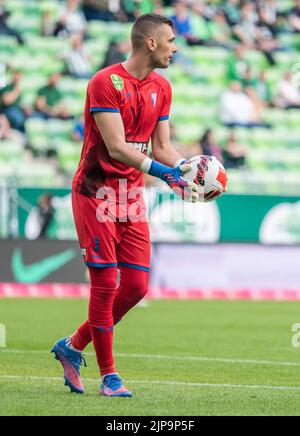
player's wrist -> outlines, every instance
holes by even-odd
[[[143,160],[143,161],[140,167],[141,172],[146,173],[144,174],[149,174],[149,172],[150,172],[153,160],[151,158],[147,157]]]
[[[164,180],[164,176],[166,172],[170,172],[173,169],[169,167],[158,162],[147,157],[142,163],[140,167],[141,171],[154,177],[160,178],[160,179]]]

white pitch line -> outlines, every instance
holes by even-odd
[[[258,385],[249,385],[227,384],[214,384],[206,383],[186,382],[170,381],[148,380],[125,380],[126,383],[134,384],[151,385],[181,386],[186,387],[205,388],[238,389],[263,390],[286,391],[293,391],[300,392],[300,387],[284,386]],[[35,381],[54,382],[58,382],[62,381],[62,378],[54,377],[15,376],[12,375],[0,375],[0,380],[17,381]],[[88,378],[83,381],[90,383],[99,383],[99,379],[90,379]]]
[[[115,353],[115,357],[120,357],[137,359],[160,360],[169,360],[188,361],[201,362],[220,363],[252,365],[277,366],[300,367],[300,362],[279,361],[246,359],[234,358],[220,358],[197,356],[156,355],[148,354],[137,354],[119,353]],[[0,353],[17,354],[26,354],[26,353],[39,355],[44,354],[49,354],[49,351],[41,350],[32,350],[0,349]],[[86,356],[95,356],[95,353],[85,353]]]

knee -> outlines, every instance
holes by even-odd
[[[89,268],[90,277],[91,281],[91,285],[92,289],[115,289],[117,284],[117,269],[115,268]]]
[[[131,286],[130,293],[133,297],[135,301],[139,302],[141,300],[147,295],[149,288],[149,281],[147,277],[147,279],[143,278],[141,281],[141,279],[137,279]]]

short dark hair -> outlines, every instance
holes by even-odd
[[[169,26],[174,30],[174,24],[173,20],[158,14],[145,14],[138,18],[135,23],[132,30],[131,36],[131,40],[133,49],[138,49],[142,47],[144,43],[146,38],[150,36],[151,32],[160,26],[165,24]]]

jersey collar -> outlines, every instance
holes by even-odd
[[[150,73],[145,79],[141,80],[135,77],[129,73],[123,65],[122,62],[120,65],[119,63],[121,70],[122,68],[122,74],[128,78],[131,81],[141,85],[147,83],[153,79],[154,73],[155,72]]]

